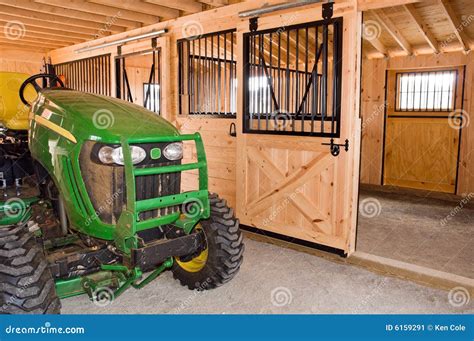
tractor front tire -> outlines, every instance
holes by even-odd
[[[243,260],[244,245],[242,241],[243,236],[239,228],[239,222],[234,215],[233,209],[229,208],[225,200],[221,199],[215,194],[210,193],[209,197],[210,203],[210,218],[206,220],[201,221],[197,228],[202,228],[206,239],[206,249],[199,255],[187,262],[176,260],[172,269],[173,275],[182,285],[187,287],[192,290],[197,290],[201,291],[215,288],[231,280],[237,273]]]
[[[28,230],[26,224],[20,224],[0,227],[0,314],[60,314],[60,302],[56,294],[55,284],[42,248],[36,241],[33,233]]]

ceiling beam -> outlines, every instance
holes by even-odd
[[[57,40],[53,38],[54,39],[50,39],[43,37],[34,36],[27,34],[24,35],[24,36],[17,40],[14,41],[20,43],[24,43],[27,45],[35,45],[43,43],[49,45],[58,47],[62,47],[75,44],[73,43],[75,42],[69,42]]]
[[[438,43],[436,39],[428,27],[423,21],[423,20],[413,4],[408,4],[403,6],[407,12],[414,22],[418,30],[433,50],[434,53],[440,53]]]
[[[131,10],[137,12],[146,14],[150,14],[150,13],[166,20],[175,18],[179,17],[179,11],[175,9],[170,8],[142,2],[138,2],[135,0],[88,0],[88,2],[109,6],[126,10]]]
[[[94,13],[90,13],[53,6],[45,4],[36,3],[31,0],[0,0],[0,4],[2,4],[17,8],[64,17],[78,19],[95,22],[100,24],[104,24],[110,21],[106,16]],[[116,18],[113,22],[115,25],[133,29],[141,27],[140,23],[135,22],[118,18]]]
[[[389,17],[380,9],[372,11],[372,12],[375,17],[385,28],[388,32],[402,49],[409,55],[413,54],[412,48],[408,41],[403,37],[399,30]]]
[[[38,42],[36,43],[20,40],[12,40],[14,41],[4,38],[0,38],[0,44],[3,44],[15,46],[21,46],[25,47],[31,45],[32,49],[42,48],[47,49],[55,49],[66,46],[67,45],[57,44],[51,44],[42,42]],[[28,42],[28,44],[24,43]]]
[[[203,5],[193,0],[181,0],[177,1],[161,0],[144,0],[145,2],[170,8],[179,10],[190,13],[195,13],[199,12],[203,10]]]
[[[81,42],[92,39],[90,35],[78,33],[69,32],[61,30],[51,29],[40,27],[33,26],[29,25],[24,25],[27,33],[34,33],[43,34],[49,36],[57,37],[60,41],[63,38],[73,40],[77,40],[77,42]],[[9,21],[0,18],[0,27],[4,27]]]
[[[97,29],[92,29],[84,28],[62,24],[58,25],[53,25],[49,22],[41,20],[27,18],[11,15],[7,15],[0,13],[0,20],[9,22],[14,21],[19,21],[25,25],[29,25],[37,27],[47,28],[48,29],[52,28],[58,29],[64,32],[70,32],[77,33],[85,35],[89,35],[88,39],[93,39],[97,35],[98,31]],[[105,36],[110,35],[110,32],[105,32],[101,35]]]
[[[464,25],[460,21],[454,10],[451,6],[447,0],[439,0],[439,3],[448,19],[448,21],[454,33],[462,47],[465,52],[470,52],[470,40],[465,31]]]
[[[35,2],[40,3],[47,4],[63,8],[70,9],[87,12],[88,13],[95,13],[107,16],[111,18],[120,18],[126,20],[133,21],[141,23],[145,25],[150,25],[159,22],[159,17],[154,15],[139,13],[132,10],[122,11],[119,9],[108,6],[105,6],[93,3],[90,3],[84,0],[34,0]]]
[[[8,43],[0,43],[0,49],[11,50],[11,49],[24,50],[34,52],[38,52],[45,53],[51,50],[51,48],[42,48],[34,46],[29,46],[22,44],[14,44],[10,42]]]
[[[416,3],[424,1],[425,0],[370,0],[357,0],[357,7],[359,11],[365,11],[384,8],[397,6],[401,5],[405,5],[411,3]]]
[[[117,33],[124,32],[125,28],[114,25],[108,25],[95,23],[95,22],[58,16],[50,14],[46,14],[22,9],[4,5],[0,6],[0,13],[8,15],[12,15],[25,18],[39,20],[49,24],[50,28],[52,23],[58,26],[56,27],[61,27],[63,25],[76,26],[81,28],[94,29],[96,35],[100,31],[108,31],[113,33]]]
[[[213,7],[220,7],[225,6],[229,4],[228,0],[199,0],[199,2]]]
[[[75,38],[71,37],[59,37],[54,35],[50,35],[42,33],[33,32],[27,29],[26,29],[24,37],[29,39],[30,38],[37,39],[35,38],[48,40],[54,43],[54,42],[58,42],[72,45],[73,44],[79,43],[85,41],[84,39]]]
[[[371,37],[370,39],[365,37],[364,36],[364,40],[368,42],[370,44],[379,52],[385,57],[389,56],[388,55],[387,49],[381,41],[376,37]]]

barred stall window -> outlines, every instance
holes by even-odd
[[[252,32],[244,34],[244,133],[284,134],[293,135],[329,137],[339,137],[341,92],[342,17],[330,20]]]
[[[405,72],[396,74],[396,87],[395,111],[412,111],[435,112],[450,111],[454,110],[457,78],[457,70],[444,70],[441,71]]]
[[[106,54],[89,58],[77,60],[69,62],[57,64],[54,65],[55,74],[64,79],[65,86],[72,89],[80,91],[110,96],[111,92],[110,63],[110,54]]]
[[[179,66],[179,106],[180,114],[201,115],[209,115],[219,117],[232,118],[236,116],[236,100],[237,90],[235,53],[236,49],[236,35],[235,30],[230,30],[179,40],[178,44]]]

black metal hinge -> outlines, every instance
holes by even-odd
[[[334,143],[334,140],[335,139],[331,138],[330,143],[322,143],[322,145],[329,145],[330,147],[331,154],[334,156],[338,156],[340,152],[340,147],[344,147],[344,150],[347,152],[349,149],[349,141],[350,140],[346,139],[344,144],[338,144]]]
[[[323,19],[328,20],[332,18],[333,14],[333,1],[329,1],[329,2],[323,4],[322,7],[322,15]]]
[[[258,17],[253,17],[255,18],[250,18],[249,21],[249,29],[252,33],[253,32],[257,31],[258,27]]]

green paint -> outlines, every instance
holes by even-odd
[[[161,149],[159,148],[152,148],[150,152],[150,157],[154,160],[159,159],[161,156]]]

